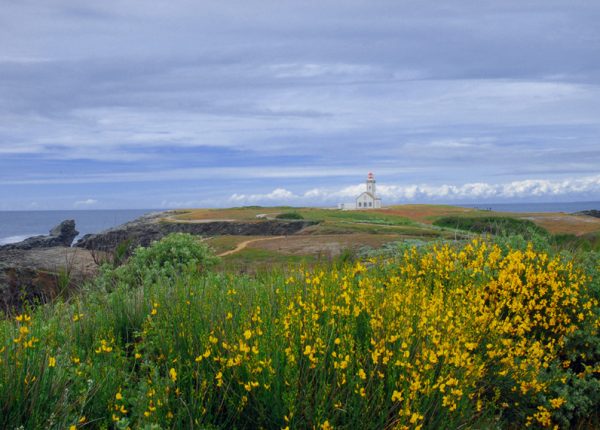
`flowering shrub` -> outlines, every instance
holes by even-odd
[[[138,428],[155,424],[170,428],[200,427],[237,428],[379,428],[545,427],[595,424],[599,405],[598,302],[591,287],[598,282],[568,260],[531,249],[504,251],[496,245],[476,240],[462,247],[407,248],[397,258],[366,261],[338,268],[302,269],[250,278],[227,274],[204,274],[182,267],[180,276],[130,289],[124,286],[107,295],[93,294],[71,305],[59,304],[0,323],[0,428],[109,426]]]

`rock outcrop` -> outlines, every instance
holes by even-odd
[[[590,210],[586,210],[575,213],[575,215],[585,215],[597,218],[600,218],[600,210],[592,209]]]
[[[20,250],[28,250],[61,246],[70,246],[75,238],[79,233],[75,228],[75,220],[65,220],[50,230],[50,234],[30,237],[20,242],[0,246],[0,250],[11,250],[15,249]]]
[[[313,221],[283,221],[273,220],[244,222],[230,221],[186,222],[165,221],[162,214],[151,214],[120,226],[97,234],[84,235],[74,246],[92,250],[99,251],[112,252],[119,244],[127,242],[129,248],[132,249],[138,246],[148,246],[153,242],[171,233],[179,232],[202,236],[231,235],[246,235],[275,236],[295,234],[306,227],[317,223]]]
[[[25,303],[44,303],[63,293],[68,294],[85,280],[95,275],[98,267],[91,252],[86,250],[72,247],[57,246],[55,247],[25,250],[21,249],[0,250],[0,312],[15,309],[20,310]]]

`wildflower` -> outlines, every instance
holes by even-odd
[[[392,401],[395,402],[399,402],[403,400],[403,396],[402,393],[396,390],[394,390],[392,396]]]
[[[550,405],[553,407],[551,408],[557,409],[561,407],[562,405],[566,403],[566,400],[562,398],[558,397],[560,398],[556,398],[550,399]]]
[[[56,358],[54,357],[49,357],[48,362],[48,367],[55,367],[56,365]]]
[[[365,371],[361,368],[358,372],[358,377],[359,375],[360,379],[364,380],[366,379],[366,375]]]
[[[250,330],[246,330],[244,333],[244,336],[246,340],[249,340],[252,336],[252,332]]]
[[[19,314],[21,315],[17,315],[15,318],[17,322],[29,322],[31,321],[31,317],[29,315],[25,314]]]
[[[175,369],[173,368],[172,367],[169,371],[169,375],[172,381],[175,382],[177,381],[177,373]]]

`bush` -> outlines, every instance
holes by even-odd
[[[296,212],[289,212],[285,213],[282,213],[277,215],[275,218],[279,219],[288,220],[303,220],[304,218],[302,215]]]
[[[432,224],[441,227],[447,227],[481,234],[485,233],[504,236],[513,235],[520,235],[529,240],[536,236],[549,237],[550,235],[547,230],[537,225],[531,221],[506,217],[471,217],[447,216],[438,219]]]
[[[140,284],[144,282],[155,282],[160,278],[172,279],[184,272],[194,272],[201,273],[213,267],[219,260],[205,243],[200,242],[197,237],[184,233],[173,233],[154,243],[148,248],[138,247],[128,261],[123,265],[115,269],[110,267],[103,267],[102,280],[110,280],[112,284],[122,282],[132,285]]]

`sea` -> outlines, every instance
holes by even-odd
[[[459,206],[501,212],[520,212],[533,213],[554,212],[573,213],[593,209],[600,210],[600,201],[588,201],[586,202],[546,202],[524,203],[490,203],[466,204],[456,205]]]
[[[158,209],[127,209],[123,210],[52,210],[46,211],[42,210],[30,211],[0,211],[0,245],[18,242],[35,235],[47,235],[51,229],[63,221],[69,219],[75,220],[76,228],[80,233],[77,239],[82,236],[89,233],[97,233],[135,219],[145,214],[158,211]]]

